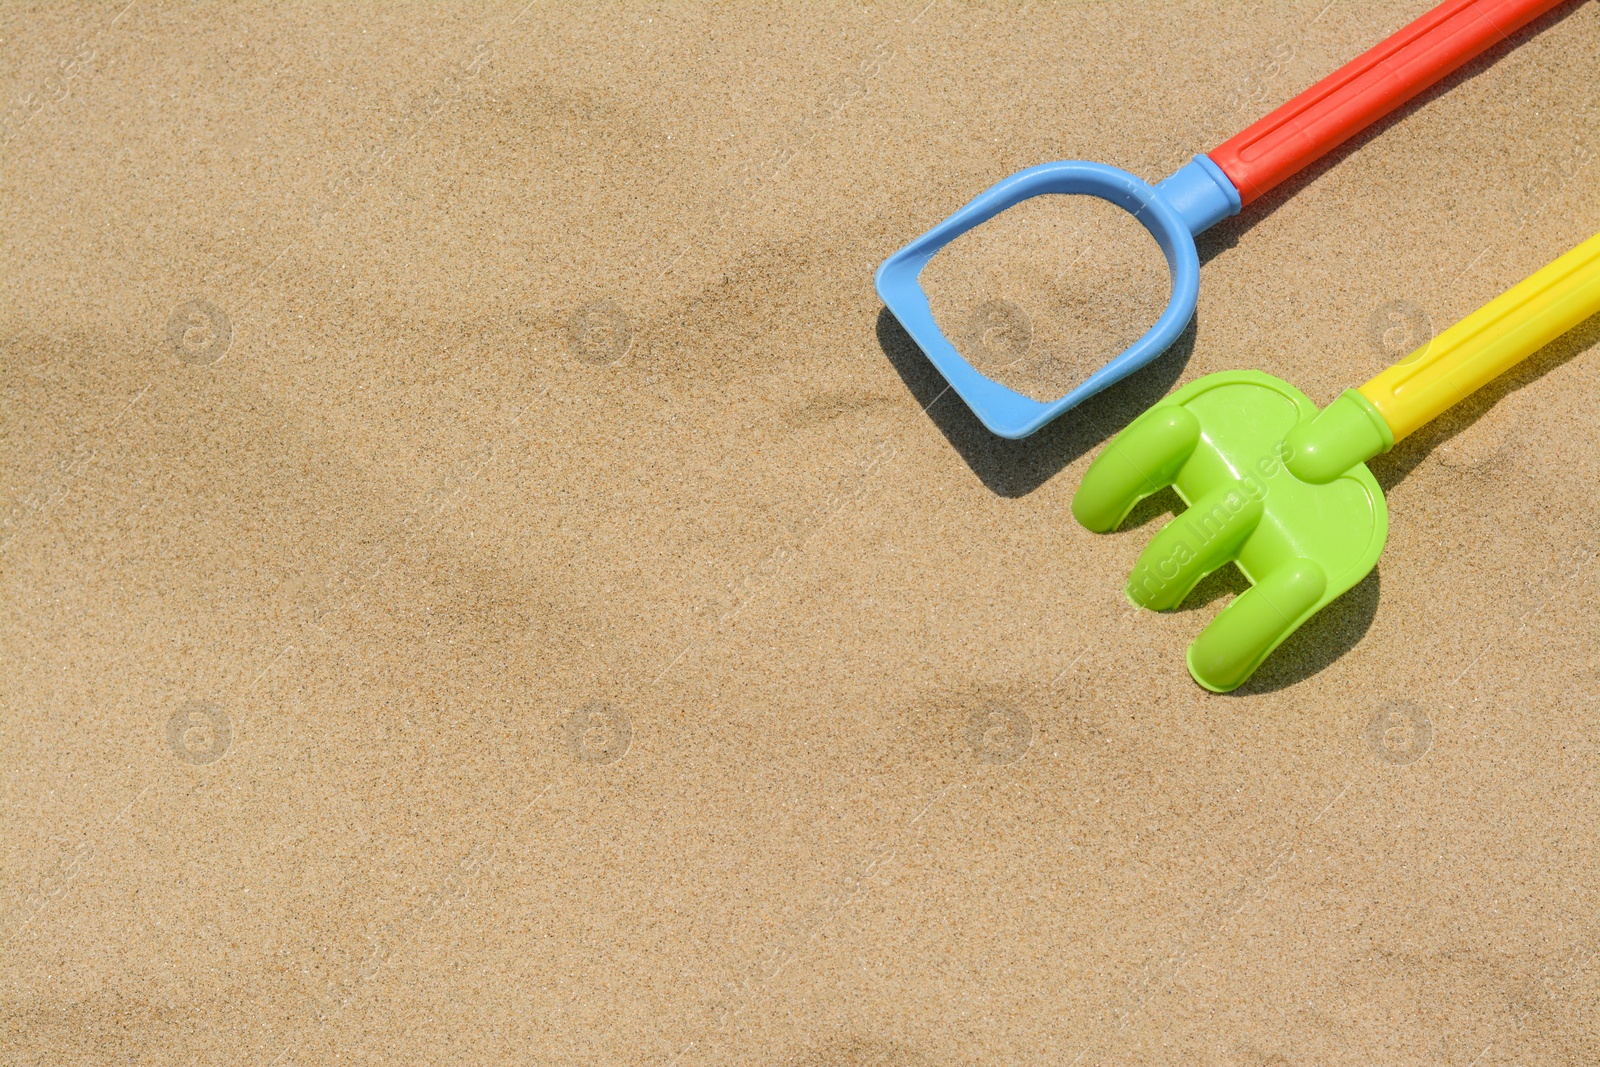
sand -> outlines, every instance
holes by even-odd
[[[1148,331],[1164,310],[1171,290],[1170,272],[1157,242],[1130,213],[1092,196],[1046,195],[1027,201],[956,238],[929,263],[919,277],[940,328],[968,361],[989,377],[1034,398],[1048,401],[1065,394]]]
[[[1051,158],[1097,158],[1156,180],[1425,9],[1428,3],[1060,6],[206,5],[141,3],[0,8],[0,308],[5,336],[0,418],[0,1045],[7,1063],[1200,1064],[1576,1065],[1600,1060],[1597,681],[1600,325],[1590,322],[1372,466],[1388,495],[1393,530],[1379,570],[1291,640],[1235,695],[1211,696],[1187,678],[1182,650],[1240,583],[1218,574],[1170,616],[1130,611],[1121,582],[1170,500],[1148,504],[1123,533],[1090,536],[1067,510],[1080,475],[1108,436],[1173,387],[1215,370],[1258,366],[1327,401],[1383,366],[1411,334],[1438,330],[1600,228],[1600,6],[1545,17],[1349,148],[1205,237],[1196,323],[1163,360],[1024,443],[988,437],[881,308],[870,279],[882,259],[1001,176]],[[1002,246],[973,254],[975,278],[1007,276]]]

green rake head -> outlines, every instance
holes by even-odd
[[[1203,576],[1232,561],[1253,585],[1218,615],[1188,650],[1189,671],[1200,684],[1218,693],[1236,688],[1312,614],[1359,582],[1375,565],[1387,535],[1387,510],[1381,491],[1365,463],[1553,340],[1600,312],[1600,237],[1598,233],[1507,290],[1357,389],[1348,389],[1320,413],[1306,396],[1278,378],[1252,371],[1220,373],[1195,381],[1148,411],[1114,439],[1088,470],[1071,506],[1079,522],[1098,533],[1114,530],[1139,500],[1171,484],[1189,508],[1171,521],[1142,552],[1128,584],[1128,596],[1137,605],[1163,611],[1177,606]]]
[[[1281,642],[1324,606],[1358,583],[1376,564],[1387,536],[1387,509],[1381,489],[1364,463],[1356,463],[1320,485],[1300,479],[1284,465],[1293,458],[1283,442],[1293,429],[1317,416],[1316,405],[1292,385],[1261,372],[1239,371],[1211,375],[1191,383],[1145,413],[1116,437],[1088,469],[1071,507],[1080,524],[1096,532],[1112,532],[1140,500],[1170,485],[1188,506],[1150,541],[1135,565],[1126,590],[1132,603],[1159,611],[1177,607],[1204,576],[1232,561],[1253,585],[1220,612],[1191,645],[1186,658],[1192,676],[1209,691],[1226,692],[1242,684]]]

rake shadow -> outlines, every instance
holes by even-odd
[[[1380,570],[1376,567],[1364,579],[1316,614],[1272,653],[1250,679],[1227,696],[1248,696],[1274,692],[1294,685],[1321,672],[1357,645],[1367,633],[1375,619],[1380,597]]]
[[[1600,345],[1600,315],[1594,316],[1556,340],[1387,453],[1368,462],[1386,496],[1435,449],[1470,427],[1499,401],[1575,357]],[[1380,589],[1379,569],[1374,571],[1311,619],[1269,656],[1260,669],[1243,685],[1228,695],[1248,696],[1282,690],[1320,672],[1359,643],[1375,621]],[[1237,568],[1229,564],[1204,578],[1176,610],[1187,613],[1203,608],[1228,595],[1242,593],[1249,585]],[[1181,503],[1169,489],[1140,501],[1118,531],[1145,525],[1167,513],[1181,513]]]
[[[1373,625],[1379,601],[1379,578],[1377,569],[1319,612],[1280,645],[1246,683],[1228,695],[1257,695],[1286,688],[1321,672],[1359,643]],[[1220,567],[1200,581],[1174,612],[1190,616],[1217,605],[1196,620],[1195,636],[1225,606],[1217,601],[1234,598],[1250,588],[1250,583],[1232,563]],[[1120,533],[1171,512],[1180,513],[1185,509],[1169,488],[1142,501],[1118,529]]]
[[[1437,447],[1470,427],[1500,400],[1576,356],[1600,345],[1600,315],[1596,315],[1568,332],[1386,454],[1369,461],[1369,466],[1386,495]],[[1357,644],[1372,625],[1379,601],[1380,571],[1376,570],[1313,618],[1276,650],[1250,680],[1234,692],[1240,696],[1275,691],[1314,675]]]

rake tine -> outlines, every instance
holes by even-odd
[[[1073,514],[1084,527],[1099,533],[1113,531],[1140,500],[1172,484],[1196,447],[1200,434],[1200,423],[1190,411],[1175,404],[1163,404],[1150,409],[1117,435],[1091,464],[1072,503]]]
[[[1155,610],[1167,610],[1177,606],[1203,577],[1235,559],[1265,514],[1261,498],[1247,492],[1243,483],[1233,479],[1229,484],[1220,485],[1196,500],[1193,506],[1176,517],[1149,541],[1133,568],[1127,588],[1128,597],[1141,606]]]
[[[1317,562],[1301,557],[1279,565],[1220,612],[1191,645],[1186,658],[1192,676],[1206,688],[1216,692],[1228,692],[1244,682],[1267,656],[1312,615],[1327,587],[1326,576]]]

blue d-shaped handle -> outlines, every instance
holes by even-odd
[[[876,290],[890,311],[987,428],[1001,437],[1015,439],[1028,436],[1056,417],[1152,361],[1175,341],[1193,316],[1197,303],[1199,263],[1193,236],[1241,210],[1240,194],[1220,168],[1202,154],[1155,187],[1117,167],[1086,161],[1053,162],[1026,169],[994,185],[943,222],[887,259],[876,273]],[[1128,210],[1155,238],[1167,260],[1173,288],[1168,305],[1149,331],[1067,394],[1049,403],[1026,397],[982,375],[967,362],[938,328],[917,277],[939,249],[961,234],[1026,199],[1046,193],[1094,195]]]

